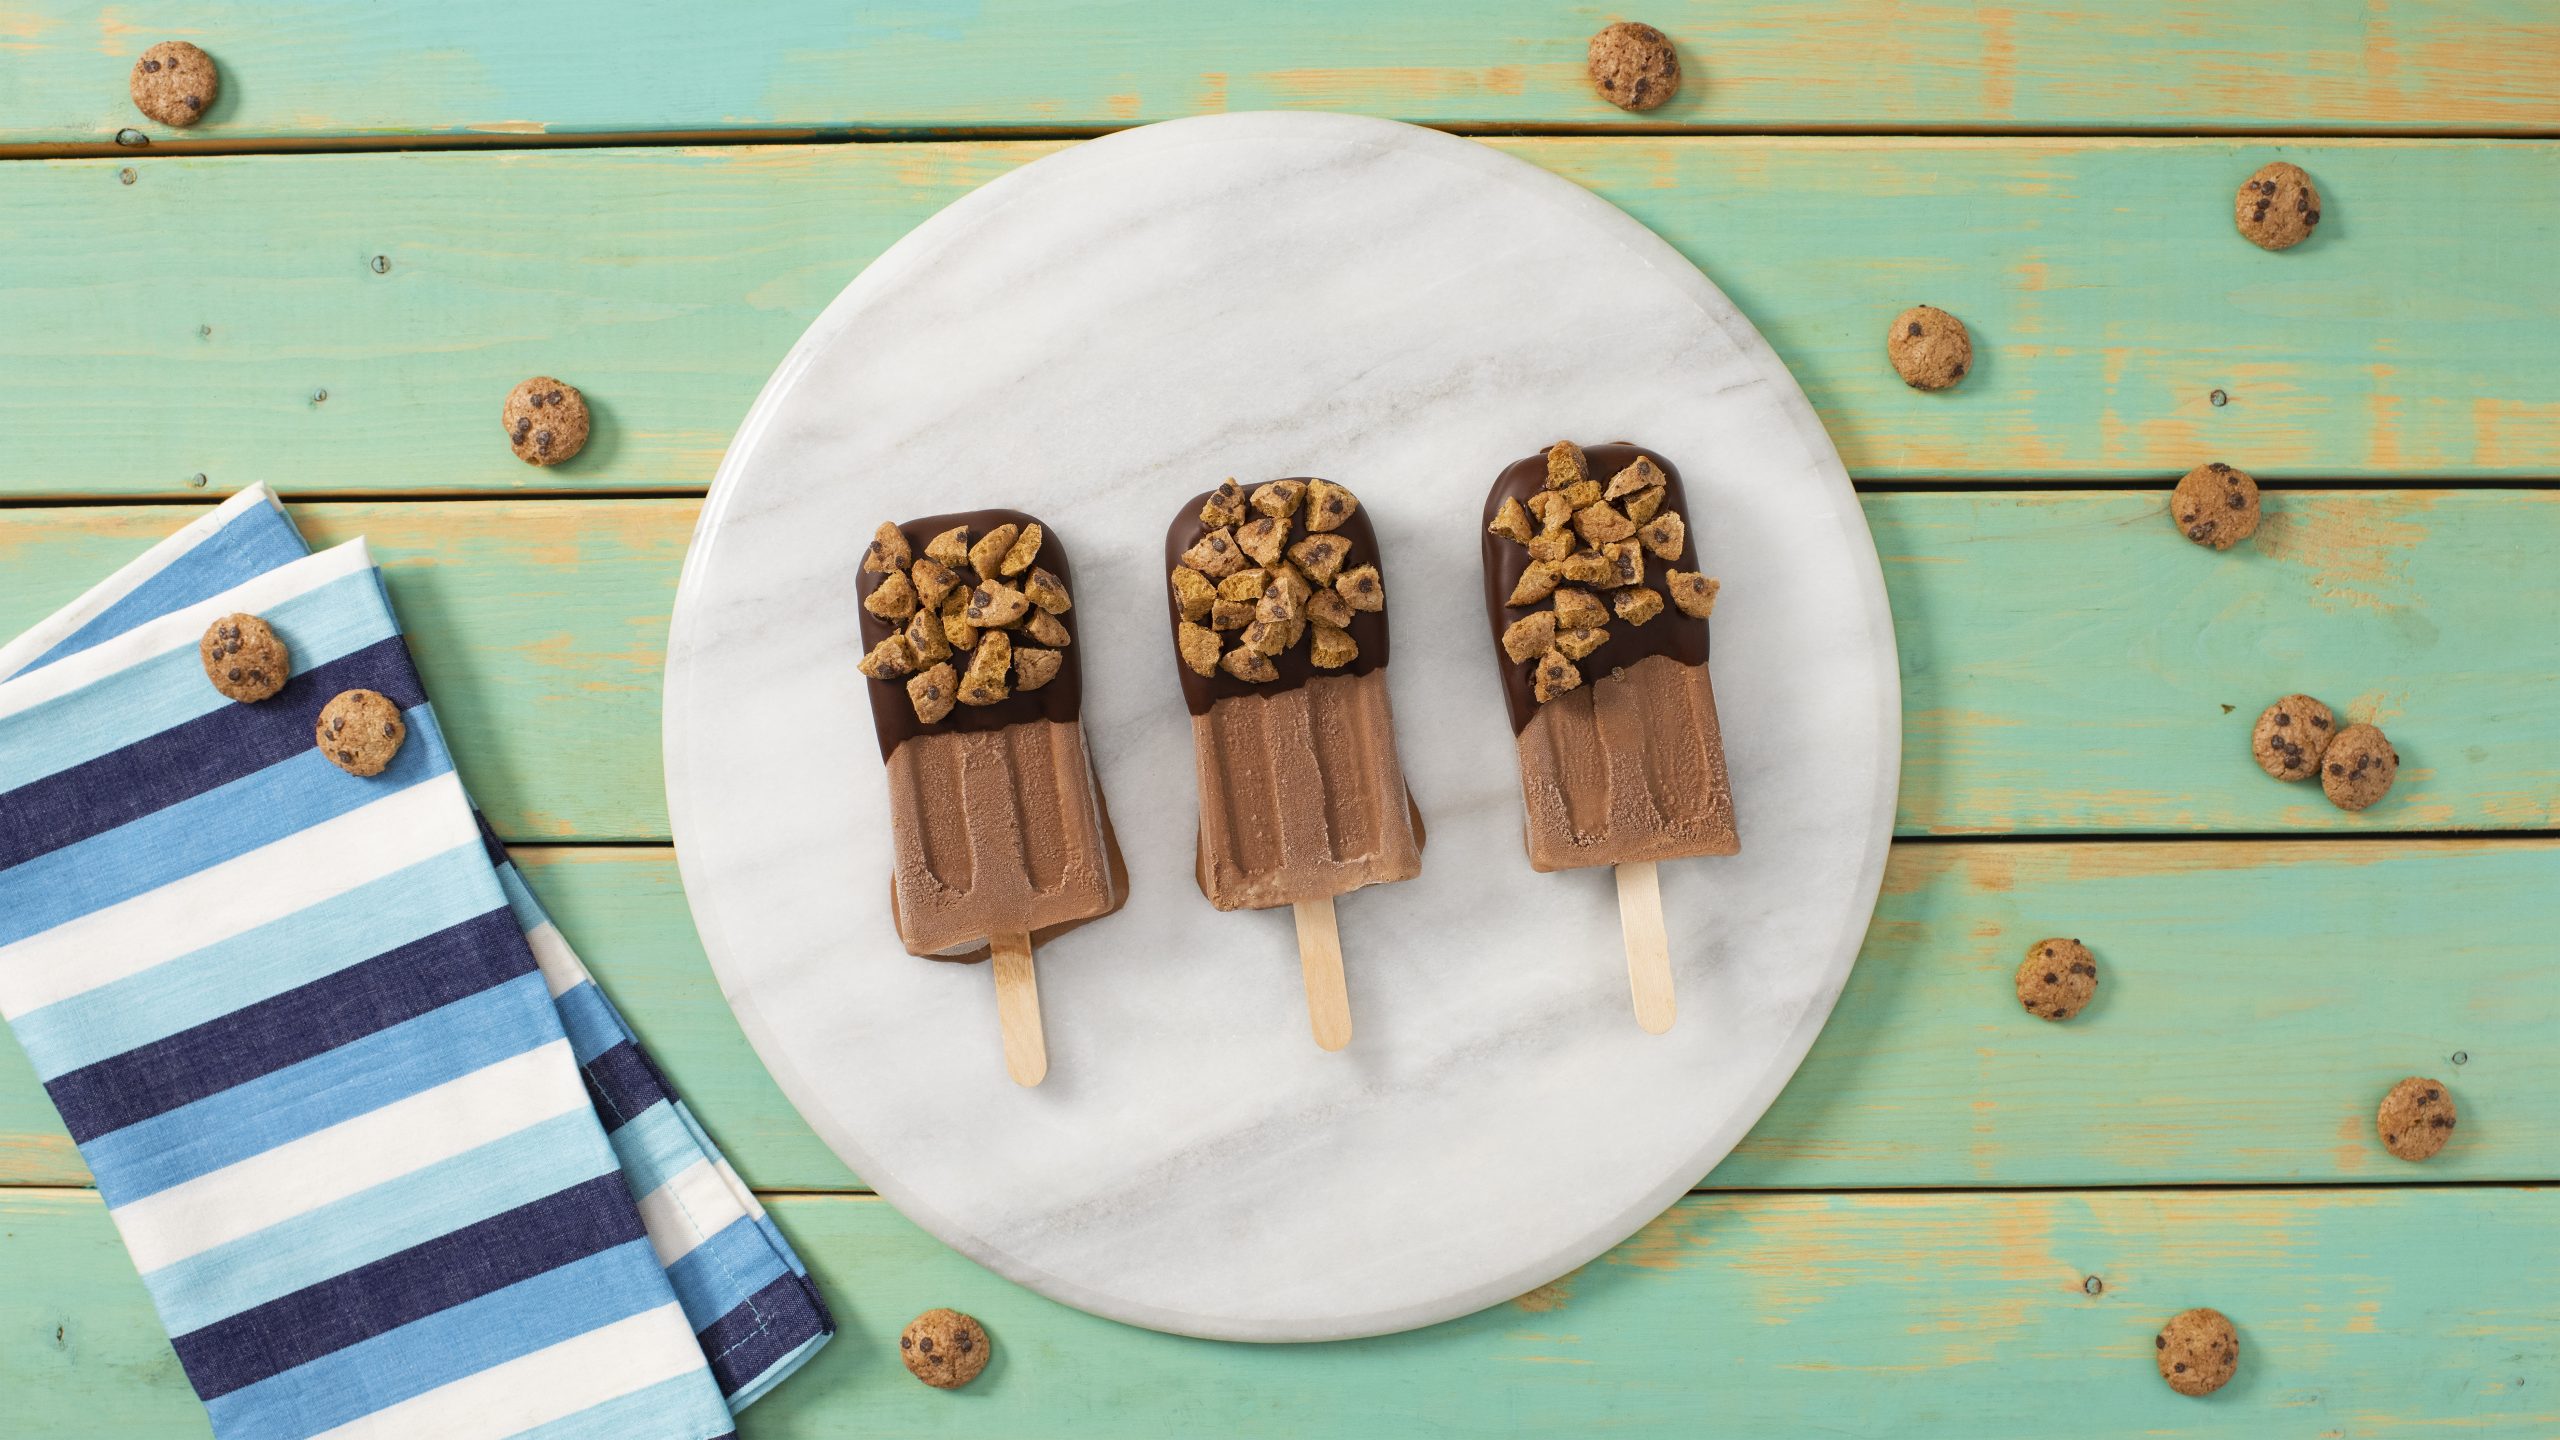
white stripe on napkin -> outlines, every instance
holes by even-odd
[[[242,512],[262,504],[282,508],[263,484],[253,484],[168,536],[58,611],[0,649],[0,681],[11,677],[87,625],[202,542],[231,523]]]
[[[457,773],[447,772],[202,871],[0,948],[0,1016],[9,1019],[253,930],[463,844],[482,843]],[[28,677],[35,680],[71,663],[67,660]],[[503,900],[491,878],[492,908]]]
[[[591,978],[554,923],[547,920],[524,935],[543,975],[550,995],[554,1000]]]
[[[138,1269],[147,1273],[589,1104],[565,1037],[112,1210]]]
[[[431,1435],[440,1440],[497,1440],[566,1417],[702,1367],[704,1354],[677,1305],[670,1303],[452,1382],[324,1432],[312,1440],[389,1440]]]

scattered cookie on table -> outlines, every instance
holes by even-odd
[[[331,761],[350,774],[365,777],[376,776],[389,766],[405,740],[406,728],[399,708],[390,699],[372,690],[356,689],[340,692],[323,707],[315,727],[315,742]]]
[[[175,127],[193,126],[215,102],[219,86],[218,70],[208,54],[190,43],[175,41],[152,45],[136,62],[128,78],[132,102],[149,119]]]
[[[2382,799],[2395,782],[2399,758],[2381,729],[2369,724],[2355,724],[2339,729],[2323,758],[2321,772],[2323,790],[2332,803],[2345,810],[2361,811]]]
[[[1973,361],[1969,333],[1962,320],[1933,306],[1922,305],[1909,308],[1896,317],[1888,333],[1888,357],[1899,375],[1913,388],[1934,391],[1952,387],[1966,375]]]
[[[2196,1308],[2173,1317],[2154,1338],[2159,1373],[2174,1391],[2191,1396],[2209,1395],[2226,1385],[2235,1373],[2240,1342],[2232,1325],[2224,1315],[2211,1308]]]
[[[537,466],[557,465],[579,453],[589,437],[590,413],[582,394],[573,386],[547,376],[535,376],[522,382],[508,395],[502,413],[506,436],[518,459]]]
[[[2026,1012],[2044,1019],[2058,1021],[2074,1018],[2092,999],[2099,980],[2093,954],[2078,939],[2051,937],[2031,944],[2015,976],[2016,993]]]
[[[2235,220],[2240,233],[2254,244],[2271,251],[2285,250],[2306,240],[2321,220],[2321,199],[2309,176],[2298,166],[2278,160],[2262,167],[2242,185],[2235,199]]]
[[[2421,1077],[2409,1077],[2398,1082],[2382,1101],[2377,1112],[2377,1132],[2390,1153],[2407,1161],[2424,1161],[2438,1153],[2450,1137],[2457,1123],[2456,1106],[2449,1092],[2437,1081]]]
[[[2313,697],[2292,693],[2271,704],[2257,720],[2252,735],[2252,752],[2258,764],[2268,775],[2283,781],[2298,781],[2316,776],[2333,737],[2334,716],[2327,706]]]
[[[1663,31],[1637,22],[1618,22],[1595,34],[1589,43],[1587,55],[1590,78],[1603,99],[1624,110],[1643,113],[1657,108],[1676,96],[1682,80],[1677,50]]]
[[[2255,533],[2262,515],[2258,486],[2250,474],[2219,461],[2197,466],[2180,479],[2171,496],[2170,515],[2183,535],[2194,542],[2216,550],[2224,550]]]
[[[206,675],[218,692],[233,700],[254,703],[274,696],[290,678],[290,655],[284,643],[261,618],[243,612],[220,617],[209,626],[200,641],[199,652]]]
[[[900,1339],[901,1358],[910,1372],[930,1386],[947,1389],[958,1388],[971,1382],[984,1370],[990,1357],[990,1344],[985,1330],[973,1317],[952,1310],[938,1308],[922,1313],[907,1326]]]

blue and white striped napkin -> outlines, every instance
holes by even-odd
[[[0,652],[0,1006],[74,1136],[219,1435],[229,1440],[399,1436],[712,1440],[834,1333],[805,1269],[573,955],[465,794],[362,540],[311,555],[274,498],[257,487],[208,513]],[[262,615],[290,647],[295,677],[270,701],[235,705],[205,682],[195,647],[209,621],[232,611]],[[341,773],[312,744],[319,706],[350,687],[377,690],[404,708],[409,737],[390,769],[371,779]]]

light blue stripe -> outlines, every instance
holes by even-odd
[[[511,862],[496,867],[500,882],[520,928],[529,933],[550,921],[550,917],[522,879],[515,866]]]
[[[612,1171],[613,1161],[590,1111],[580,1108],[143,1275],[169,1334],[182,1335]]]
[[[754,1221],[770,1247],[788,1266],[794,1275],[805,1280],[809,1276],[805,1265],[767,1213],[756,1217]]]
[[[210,1021],[492,910],[498,903],[481,843],[474,840],[220,943],[22,1015],[13,1027],[43,1081]]]
[[[10,943],[198,873],[452,770],[452,761],[427,705],[404,712],[410,735],[390,765],[378,776],[363,779],[340,770],[315,748],[111,829],[0,871],[0,944]]]
[[[229,1440],[252,1437],[300,1440],[460,1379],[665,1304],[669,1290],[646,1240],[635,1240],[425,1317],[206,1402],[215,1430]]]
[[[609,1137],[636,1200],[661,1188],[670,1178],[706,1158],[669,1103],[660,1102],[620,1126]]]
[[[833,1331],[818,1333],[780,1358],[771,1366],[729,1396],[728,1403],[732,1410],[742,1412],[795,1372],[832,1338]]]
[[[754,1222],[742,1216],[666,1268],[668,1277],[696,1330],[709,1325],[785,1274],[785,1267],[775,1256]]]
[[[539,973],[528,974],[239,1086],[94,1139],[81,1148],[109,1207],[124,1205],[562,1037]]]
[[[304,557],[309,549],[280,507],[272,502],[247,508],[178,556],[26,667],[30,671],[119,635],[150,621],[218,595],[258,575]]]
[[[737,1425],[706,1373],[679,1376],[553,1422],[517,1433],[508,1440],[627,1440],[634,1436],[689,1436],[704,1440],[733,1433]]]
[[[582,1066],[614,1046],[632,1038],[591,979],[580,983],[555,998],[579,1062]]]
[[[9,790],[110,752],[230,704],[204,680],[197,650],[191,645],[140,662],[6,719],[7,744],[0,747],[0,791]],[[259,612],[287,643],[297,675],[398,633],[371,571],[361,571],[273,605]]]

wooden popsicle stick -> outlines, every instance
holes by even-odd
[[[1333,901],[1330,897],[1296,902],[1294,908],[1302,970],[1313,1035],[1320,1048],[1329,1052],[1342,1050],[1351,1040],[1352,1026]]]
[[[1008,1072],[1023,1087],[1038,1086],[1046,1076],[1047,1060],[1030,937],[1024,934],[992,936],[990,942],[999,1021]]]
[[[1625,949],[1635,1012],[1642,1029],[1660,1035],[1671,1029],[1676,1017],[1674,986],[1655,862],[1630,862],[1615,866]]]

